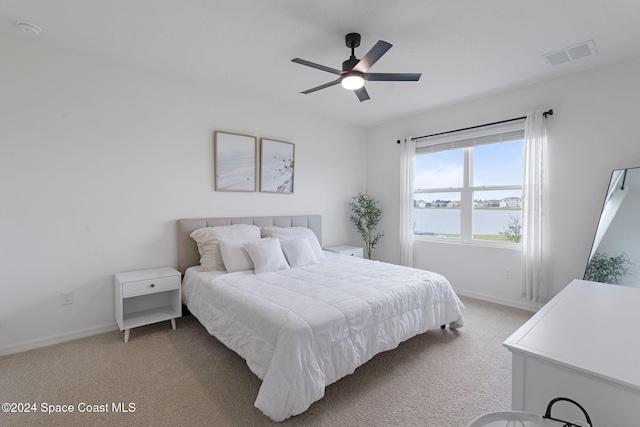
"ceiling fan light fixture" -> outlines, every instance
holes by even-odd
[[[342,78],[341,83],[342,87],[349,90],[354,90],[362,88],[364,85],[364,80],[361,74],[356,72],[352,72],[347,74]]]

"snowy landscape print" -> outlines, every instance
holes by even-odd
[[[261,139],[261,176],[260,187],[262,192],[293,193],[294,164],[294,144],[290,143],[266,139]]]
[[[216,191],[256,191],[256,137],[219,132],[215,132],[214,138],[215,144],[215,187]]]

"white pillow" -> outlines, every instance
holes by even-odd
[[[244,247],[248,240],[238,239],[219,239],[220,250],[222,258],[226,271],[230,273],[232,272],[248,270],[253,270],[254,266],[250,256]]]
[[[201,258],[200,257],[201,271],[224,271],[225,269],[220,250],[219,241],[220,238],[232,239],[255,240],[260,239],[260,230],[257,226],[246,224],[233,224],[235,225],[207,227],[196,230],[189,235],[196,241]]]
[[[253,262],[256,274],[259,274],[276,271],[290,268],[284,256],[279,239],[264,239],[256,241],[250,241],[245,244],[245,248],[249,254]]]
[[[283,240],[288,240],[298,238],[308,238],[315,255],[318,260],[325,259],[325,255],[315,233],[311,229],[303,227],[281,227],[269,226],[267,227],[261,227],[261,233],[262,237],[277,237]]]
[[[287,260],[291,267],[300,267],[317,263],[318,261],[309,241],[309,239],[305,237],[306,238],[299,238],[281,241],[281,246]]]

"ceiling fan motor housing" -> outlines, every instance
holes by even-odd
[[[342,71],[344,72],[348,72],[352,70],[358,63],[360,60],[356,58],[354,57],[356,56],[352,56],[347,60],[342,63]]]

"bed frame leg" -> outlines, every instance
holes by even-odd
[[[443,331],[446,327],[446,325],[441,325],[440,327]]]

